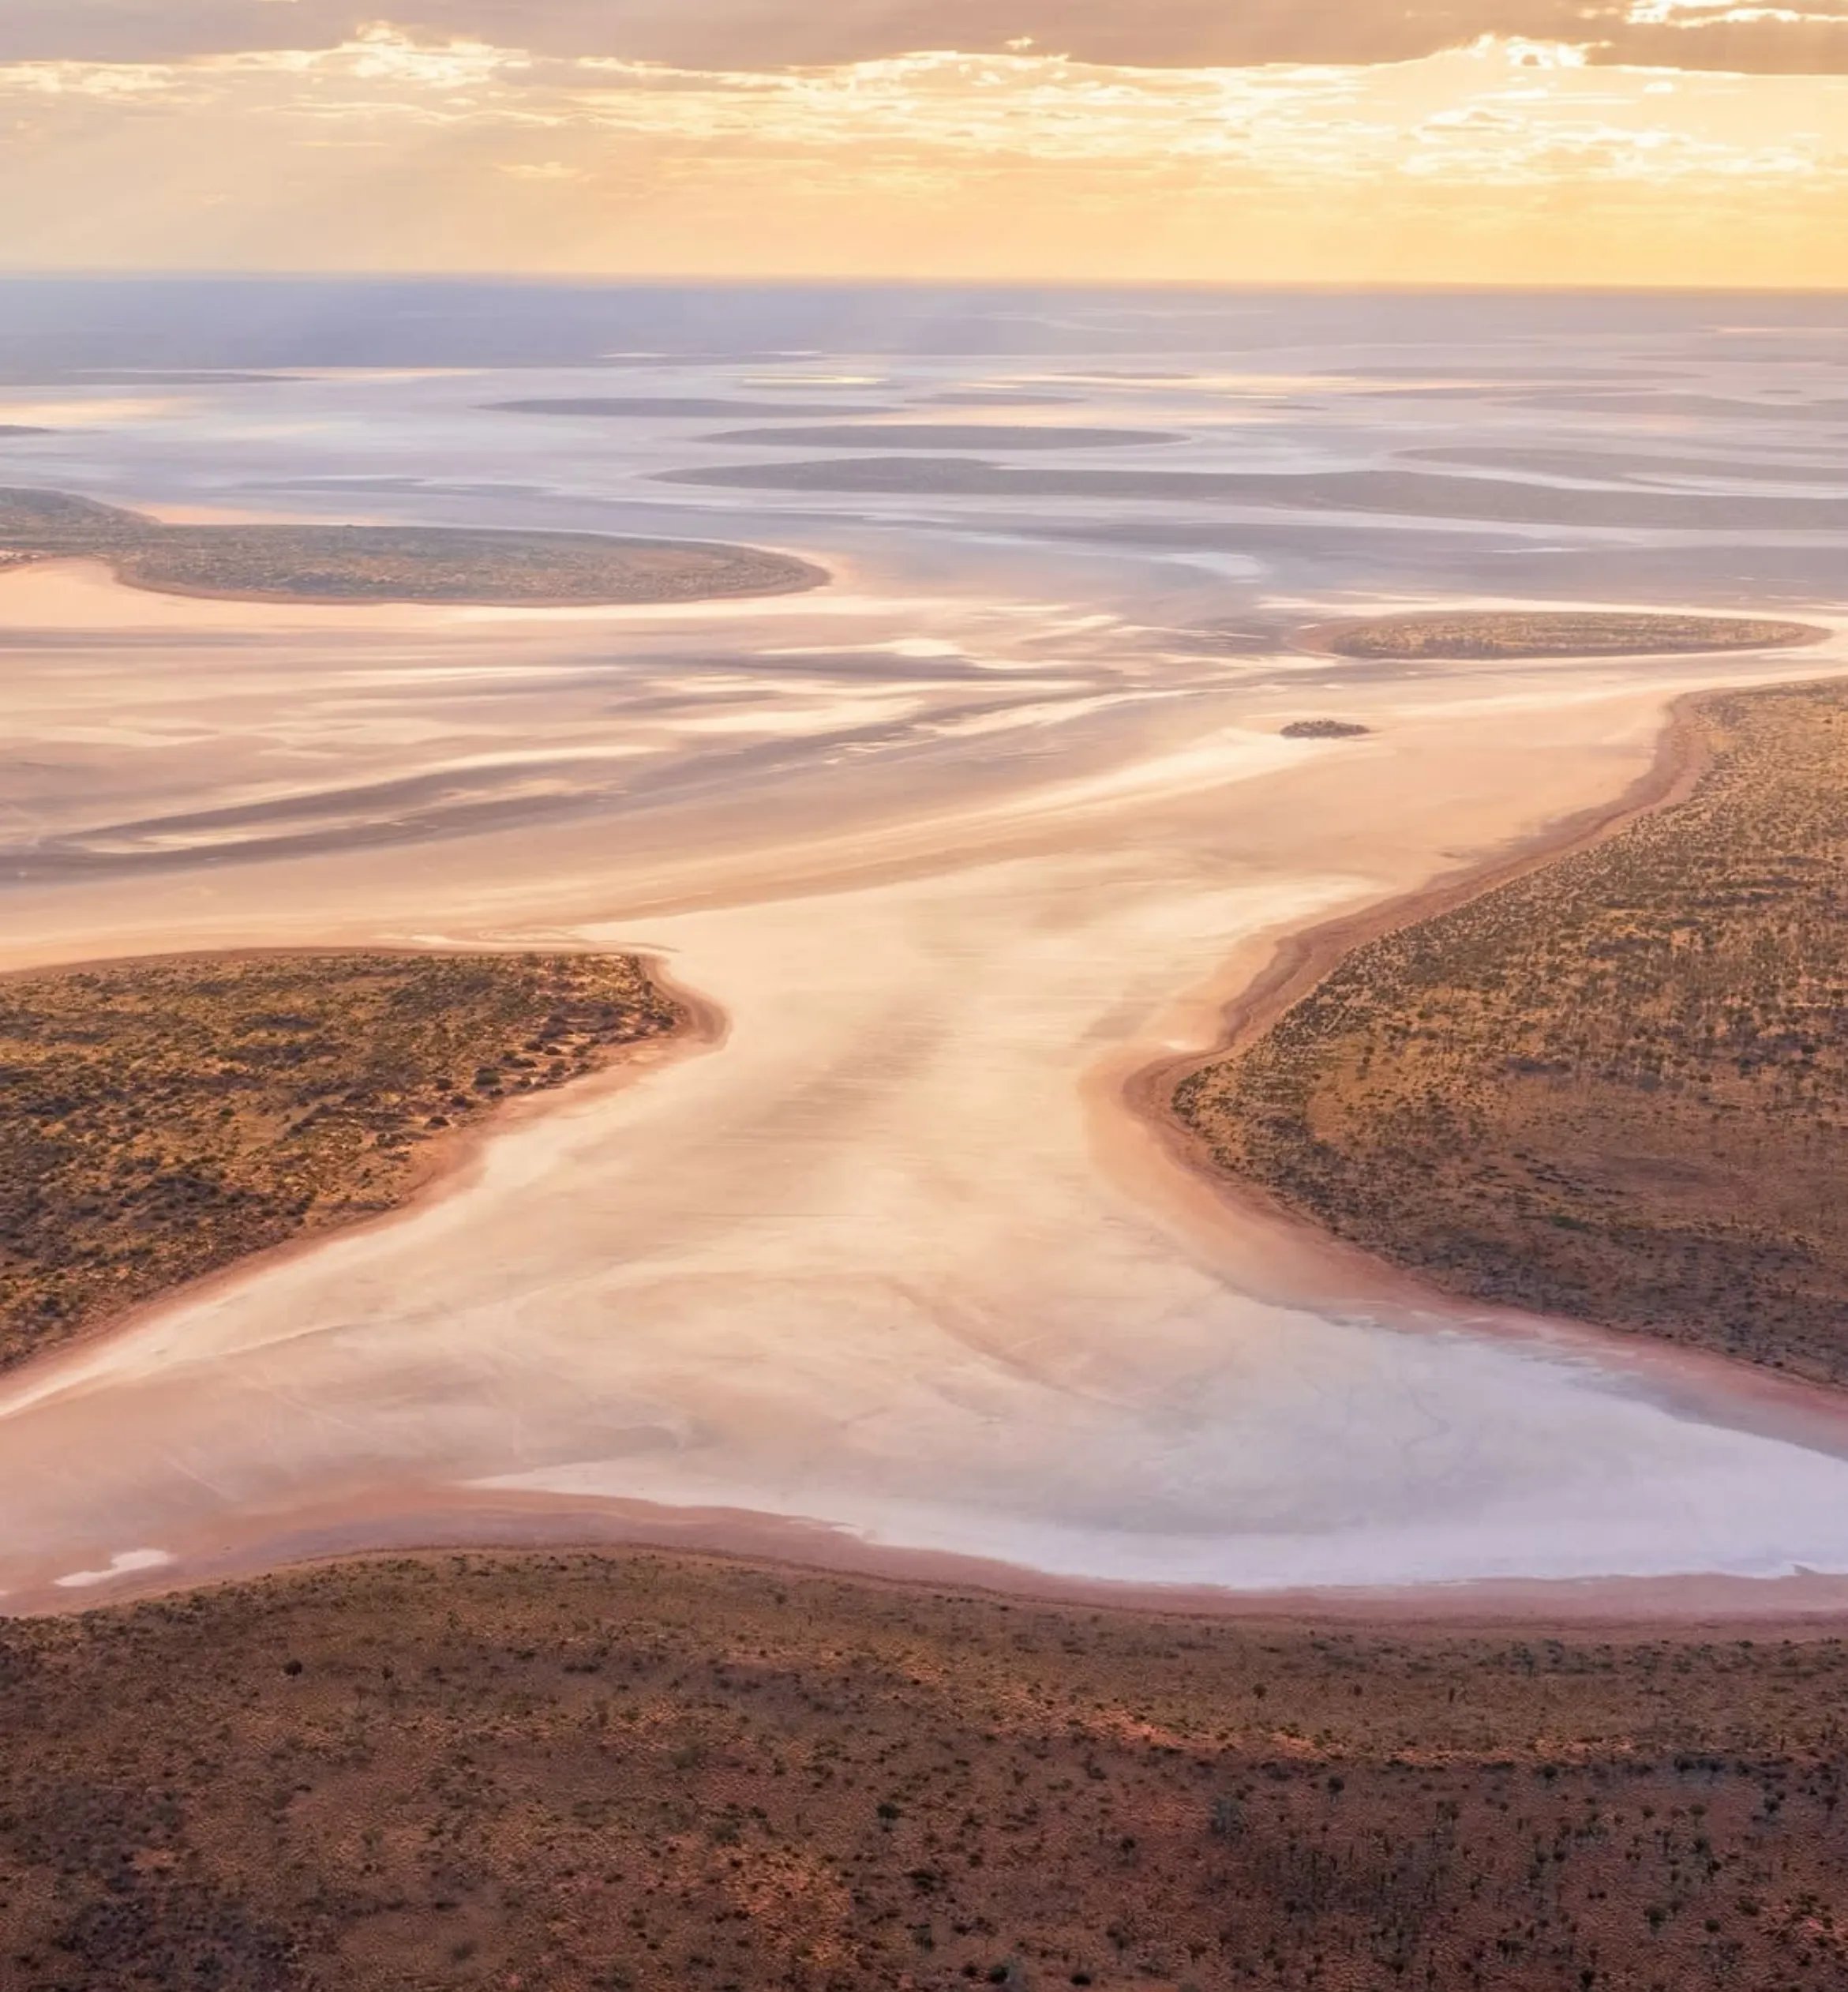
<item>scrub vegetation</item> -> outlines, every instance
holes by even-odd
[[[1776,1992],[1841,1983],[1848,1967],[1840,1889],[1848,1822],[1840,1809],[1848,1651],[1837,1639],[1324,1630],[1044,1606],[660,1555],[433,1557],[335,1567],[75,1619],[0,1624],[0,1982],[45,1992],[107,1986],[294,1992],[480,1987],[498,1992],[948,1992],[968,1986],[1470,1992]]]
[[[161,1292],[296,1236],[376,1214],[403,1202],[429,1172],[429,1145],[439,1135],[478,1121],[506,1097],[564,1084],[627,1045],[669,1032],[680,1015],[632,958],[594,956],[318,954],[182,958],[0,978],[0,1370],[15,1365]]]
[[[1490,661],[1584,656],[1706,653],[1793,647],[1820,640],[1827,631],[1791,621],[1680,614],[1522,611],[1412,615],[1347,623],[1320,632],[1321,647],[1340,655],[1366,659]]]
[[[1336,1233],[1463,1295],[1692,1343],[1838,1384],[1848,1376],[1848,687],[1829,683],[1710,698],[1685,715],[1705,766],[1687,799],[1445,913],[1391,932],[1351,954],[1254,1044],[1186,1079],[1175,1104],[1222,1168]]]

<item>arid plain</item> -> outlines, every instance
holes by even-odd
[[[1375,355],[1252,352],[1231,372],[1176,355],[1011,366],[907,358],[624,369],[623,393],[838,399],[902,412],[937,394],[1020,394],[996,416],[1134,430],[1109,460],[1241,468],[1235,498],[1108,493],[1036,457],[1032,508],[920,478],[831,500],[795,464],[785,488],[658,482],[768,449],[706,418],[529,415],[491,407],[530,385],[515,370],[179,388],[9,450],[7,478],[189,521],[309,517],[614,530],[765,546],[828,570],[827,587],[761,601],[568,609],[224,602],[135,591],[88,561],[34,564],[0,580],[7,754],[5,968],[219,947],[602,948],[650,956],[706,1020],[676,1050],[509,1109],[454,1175],[411,1210],[225,1274],[0,1385],[0,1610],[64,1609],[332,1551],[433,1544],[643,1540],[1056,1586],[1184,1587],[1168,1596],[1379,1591],[1565,1611],[1671,1597],[1781,1614],[1848,1600],[1848,1412],[1835,1397],[1707,1357],[1449,1302],[1206,1185],[1140,1081],[1216,1044],[1224,1011],[1289,938],[1570,834],[1651,780],[1670,703],[1689,691],[1848,673],[1839,513],[1771,362],[1697,324],[1573,345],[1635,385],[1579,420],[1611,459],[1575,526],[1572,474],[1524,466],[1574,400],[1547,347],[1426,351],[1419,396]],[[1296,632],[1358,614],[1530,604],[1795,616],[1831,633],[1802,653],[1445,662],[1336,657],[1295,647]],[[1501,470],[1418,482],[1413,513],[1310,510],[1291,478],[1384,467],[1430,440],[1438,390],[1501,445]],[[1674,452],[1703,460],[1674,505],[1636,471],[1669,431],[1647,403],[1700,390],[1739,412],[1674,426]],[[1364,737],[1284,738],[1315,718],[1363,723]],[[592,370],[551,369],[547,392],[588,394]]]

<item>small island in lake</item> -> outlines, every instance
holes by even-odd
[[[830,578],[823,568],[783,553],[739,546],[627,538],[597,534],[389,525],[261,523],[166,524],[137,512],[47,490],[0,489],[0,555],[103,560],[124,584],[153,592],[235,600],[545,606],[659,604],[788,594],[817,587]]]
[[[1827,640],[1827,629],[1789,621],[1700,615],[1610,612],[1525,610],[1408,614],[1321,625],[1299,639],[1303,647],[1354,658],[1390,661],[1489,661],[1725,652],[1798,647]]]

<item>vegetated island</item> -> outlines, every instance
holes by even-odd
[[[1314,740],[1348,739],[1370,736],[1374,730],[1364,724],[1330,718],[1313,718],[1290,722],[1280,730],[1282,738]]]
[[[1637,1992],[1840,1985],[1848,1971],[1839,1880],[1848,1857],[1842,1752],[1848,1649],[1839,1638],[1353,1629],[1075,1609],[661,1555],[440,1555],[336,1566],[159,1602],[0,1626],[0,1945],[21,1992],[216,1986],[221,1992],[397,1992],[412,1986],[566,1992],[947,1992],[973,1985],[1138,1992],[1261,1986],[1303,1992]]]
[[[1185,1079],[1173,1104],[1221,1169],[1329,1230],[1461,1295],[1709,1348],[1835,1384],[1848,1376],[1848,686],[1824,683],[1707,698],[1679,712],[1678,745],[1699,772],[1688,793],[1607,838],[1358,948],[1252,1042]]]
[[[298,1236],[346,1224],[403,1204],[429,1174],[432,1139],[479,1121],[504,1099],[564,1084],[639,1041],[669,1034],[685,1017],[634,958],[598,955],[339,953],[178,957],[0,977],[0,1371],[19,1364],[171,1288]]]
[[[1699,615],[1599,611],[1538,611],[1522,610],[1406,614],[1346,621],[1312,628],[1297,640],[1302,647],[1352,658],[1385,661],[1513,661],[1574,657],[1719,653],[1801,647],[1827,640],[1827,628],[1790,621]]]
[[[788,594],[819,587],[830,578],[823,569],[782,553],[742,546],[624,538],[595,534],[418,527],[270,524],[163,524],[137,512],[46,490],[0,489],[0,553],[104,560],[125,585],[156,592],[235,600],[544,606],[663,603]]]

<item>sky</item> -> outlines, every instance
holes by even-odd
[[[1848,287],[1848,0],[1734,6],[1720,0],[23,0],[0,1],[0,268],[369,271],[1225,283],[1453,283]]]

